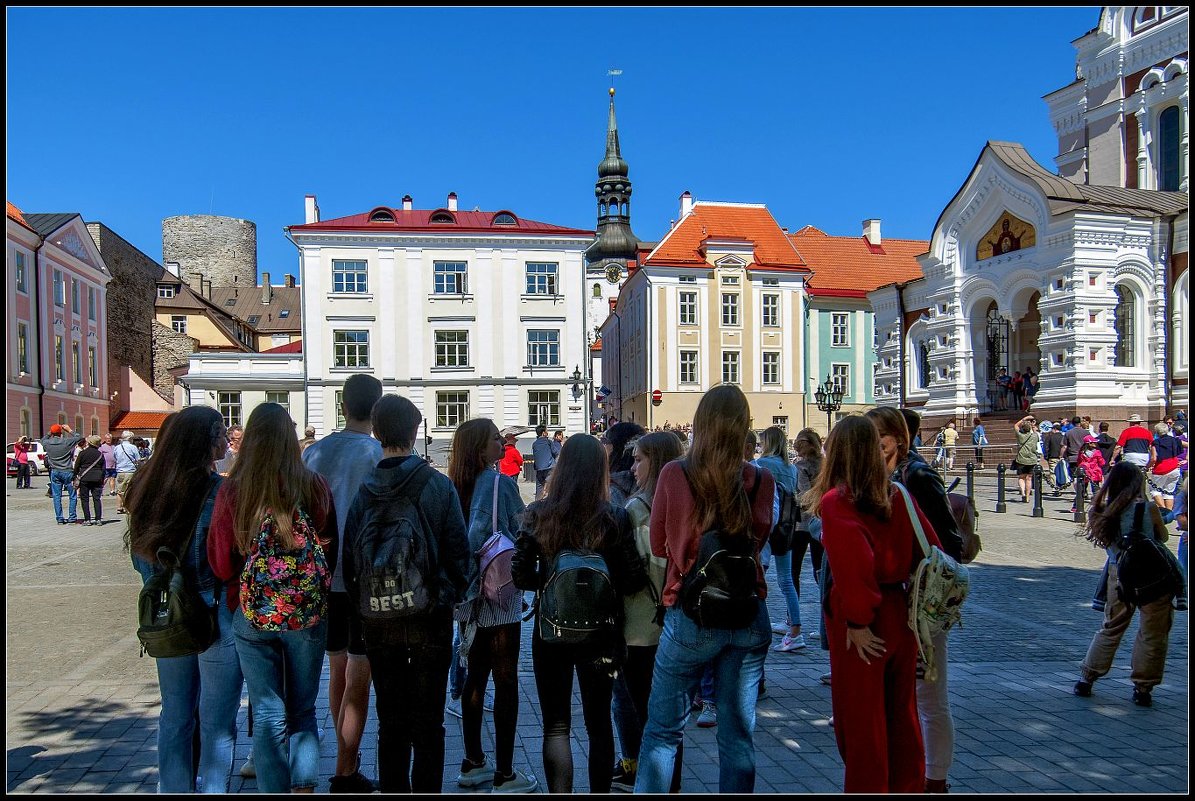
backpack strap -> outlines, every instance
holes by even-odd
[[[922,525],[914,507],[912,499],[906,487],[901,482],[892,482],[900,492],[902,496],[919,545],[924,556],[928,557],[931,551]]]
[[[498,506],[499,484],[501,478],[501,474],[497,473],[494,480],[492,506],[492,513],[491,524],[492,532],[497,533],[500,531],[498,520]]]
[[[432,478],[435,472],[424,460],[415,468],[400,487],[403,496],[413,501],[418,501],[420,495],[427,484]]]

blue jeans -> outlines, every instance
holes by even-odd
[[[643,735],[635,793],[666,793],[669,788],[676,754],[691,707],[691,697],[707,664],[713,665],[718,716],[717,738],[719,749],[719,792],[753,793],[755,778],[755,755],[753,735],[758,687],[771,638],[770,624],[765,604],[761,600],[755,621],[747,628],[732,630],[700,627],[677,606],[668,609],[654,668],[652,689],[648,705],[648,722]]]
[[[77,522],[77,490],[73,484],[74,472],[69,470],[52,469],[50,474],[52,499],[55,516],[58,522],[64,522],[61,494],[64,485],[69,494],[70,509],[68,522]]]
[[[259,792],[278,793],[317,786],[319,777],[319,747],[315,710],[327,637],[327,619],[323,619],[314,627],[297,631],[269,632],[255,629],[239,610],[234,615],[233,627],[236,649],[248,689],[254,716],[253,752]],[[289,757],[286,751],[289,735]]]
[[[638,713],[629,688],[625,669],[619,672],[613,683],[612,692],[612,710],[614,727],[618,735],[622,755],[627,758],[637,759],[641,742],[641,727]]]
[[[232,631],[233,613],[221,602],[218,617],[220,638],[200,655],[157,659],[157,672],[162,702],[157,737],[159,777],[159,793],[189,793],[195,791],[192,741],[196,715],[199,721],[201,745],[198,774],[202,778],[204,793],[228,793],[237,730],[236,718],[240,703],[243,682]]]
[[[461,627],[460,623],[454,623],[451,656],[452,661],[449,675],[450,695],[452,700],[460,699],[463,693],[466,677],[466,667],[459,658],[459,649],[461,642]]]
[[[787,554],[773,556],[776,569],[776,578],[777,584],[785,600],[788,614],[788,623],[790,627],[801,627],[801,619],[798,593],[795,586],[792,573],[792,563],[793,553],[791,549]]]

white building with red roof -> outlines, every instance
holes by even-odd
[[[804,288],[810,271],[786,234],[763,204],[694,202],[688,192],[681,196],[680,219],[642,261],[632,269],[621,290],[614,311],[602,326],[603,368],[602,383],[611,390],[605,401],[608,420],[634,421],[648,428],[690,423],[703,393],[719,383],[739,384],[750,402],[755,429],[779,424],[792,433],[805,425]]]
[[[306,368],[306,420],[321,435],[342,427],[339,392],[348,376],[360,372],[376,375],[386,390],[410,398],[424,414],[433,457],[441,462],[455,427],[472,417],[491,417],[499,427],[544,425],[571,433],[589,430],[585,383],[572,377],[589,363],[583,255],[595,232],[523,219],[511,210],[463,211],[454,192],[440,209],[416,209],[409,194],[398,207],[379,206],[367,212],[321,221],[315,196],[307,195],[305,223],[285,229],[299,251],[303,309],[303,345]]]

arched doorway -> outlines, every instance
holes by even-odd
[[[1029,367],[1035,375],[1041,373],[1041,353],[1038,343],[1041,332],[1041,316],[1038,307],[1040,292],[1034,291],[1028,301],[1026,314],[1017,322],[1010,335],[1010,372],[1025,371]]]
[[[984,363],[977,372],[977,378],[982,379],[982,385],[978,389],[986,393],[986,403],[981,400],[980,404],[989,412],[1004,411],[1009,408],[1010,401],[1007,377],[1011,375],[1009,367],[1009,351],[1011,328],[1009,320],[1000,314],[997,303],[993,300],[989,304],[983,319]]]

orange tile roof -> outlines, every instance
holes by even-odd
[[[751,244],[754,256],[753,267],[805,270],[807,265],[770,212],[763,205],[728,204],[699,201],[695,203],[690,214],[686,215],[662,240],[647,260],[648,264],[703,264],[707,261],[703,251],[709,240],[740,240]]]
[[[883,238],[879,247],[870,245],[864,237],[832,237],[811,224],[788,236],[814,274],[808,282],[808,291],[813,295],[823,292],[833,294],[832,290],[844,290],[868,292],[886,284],[901,282],[923,277],[922,270],[915,257],[928,252],[929,242],[925,240],[893,239]]]
[[[125,429],[159,430],[164,421],[173,412],[143,411],[129,411],[119,414],[112,422],[110,428],[115,431]]]
[[[33,229],[26,220],[21,210],[12,203],[6,200],[6,208],[7,216],[28,229],[32,231]]]

